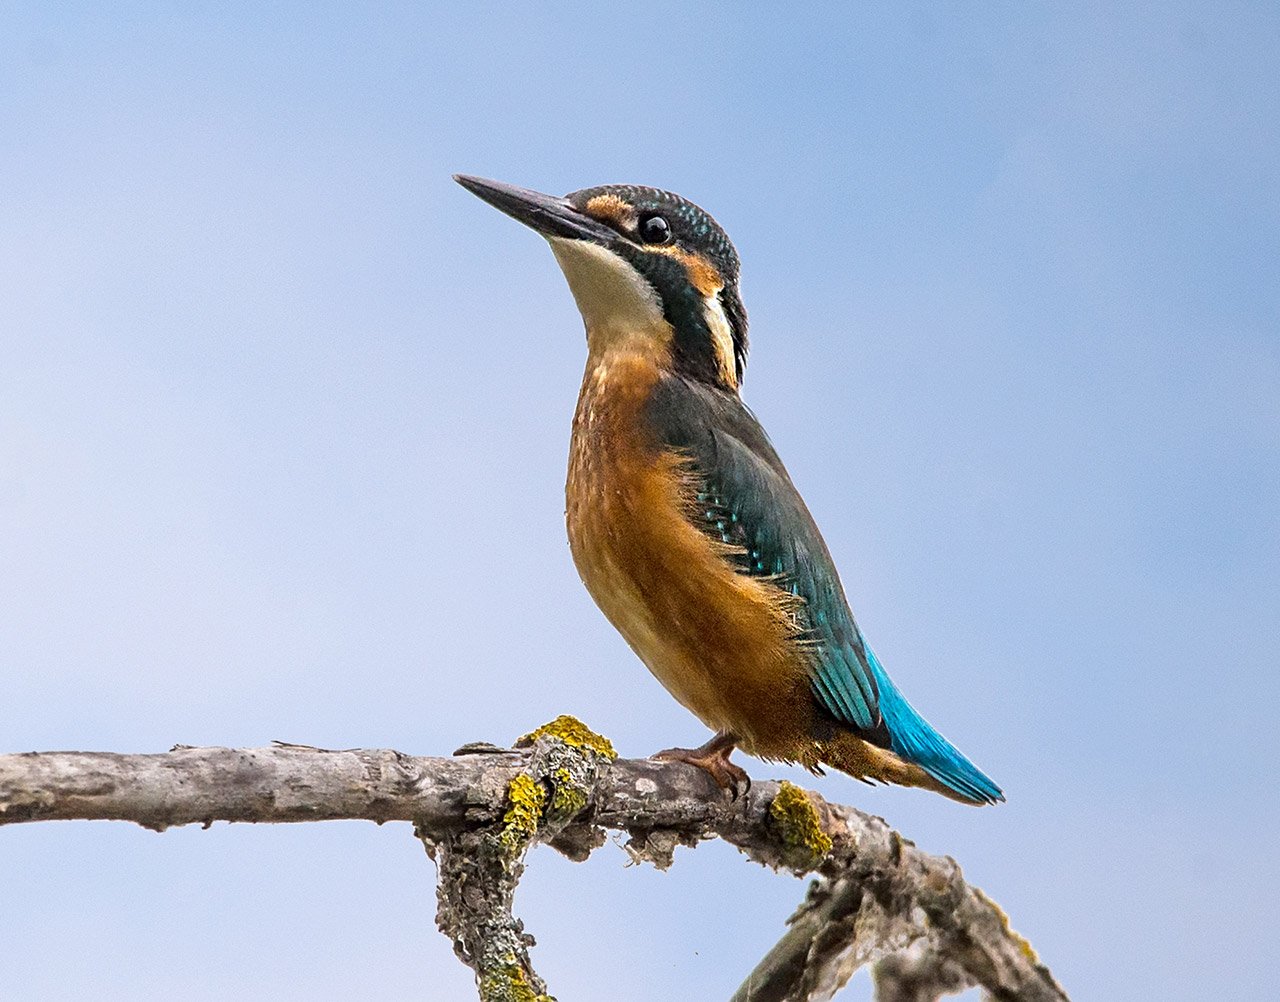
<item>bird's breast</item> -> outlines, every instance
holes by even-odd
[[[646,420],[646,404],[662,373],[654,361],[639,355],[619,353],[589,359],[574,419],[566,494],[566,517],[572,556],[585,585],[603,612],[670,693],[711,727],[737,733],[748,750],[754,745],[767,755],[773,730],[782,727],[793,733],[802,723],[789,717],[810,713],[806,670],[798,658],[791,616],[780,588],[739,573],[729,558],[729,548],[698,530],[691,516],[698,485],[686,458],[661,445]]]

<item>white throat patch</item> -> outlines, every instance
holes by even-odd
[[[711,335],[716,359],[722,378],[728,386],[738,387],[735,345],[731,327],[718,294],[704,300],[704,309],[707,325]]]
[[[588,241],[554,237],[546,237],[566,278],[586,326],[589,346],[594,352],[636,337],[661,338],[665,341],[670,335],[670,327],[665,321],[658,296],[643,276],[619,255]]]

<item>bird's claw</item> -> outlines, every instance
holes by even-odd
[[[751,787],[751,780],[747,772],[728,758],[733,747],[708,751],[705,746],[697,749],[677,748],[666,749],[649,756],[653,760],[682,762],[701,769],[708,773],[720,789],[729,791],[731,800],[735,802],[748,793]]]

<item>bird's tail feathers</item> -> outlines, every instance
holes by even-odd
[[[942,787],[940,791],[964,802],[980,805],[1005,801],[1002,790],[923,718],[900,693],[868,645],[866,652],[879,692],[879,707],[890,736],[890,750],[901,759],[918,766]]]

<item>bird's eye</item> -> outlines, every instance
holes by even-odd
[[[671,228],[666,218],[660,215],[651,215],[642,220],[639,227],[639,233],[643,242],[650,244],[665,244],[671,239]]]

